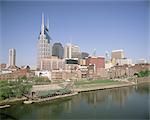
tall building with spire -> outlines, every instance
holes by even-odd
[[[41,63],[43,58],[47,58],[51,56],[52,56],[52,42],[51,44],[52,40],[49,34],[49,20],[47,26],[44,25],[44,15],[42,12],[42,21],[41,30],[38,38],[37,49],[37,68],[40,69],[41,69]]]

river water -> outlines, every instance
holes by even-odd
[[[22,104],[21,102],[13,104],[12,104],[10,108],[5,108],[0,110],[0,113],[1,119],[16,120],[39,120],[62,119],[66,120],[67,119],[87,119],[91,120],[96,119],[150,119],[149,116],[150,107],[149,100],[150,92],[149,90],[150,84],[139,84],[141,85],[127,87],[119,88],[115,88],[111,89],[94,91],[81,93],[75,96],[69,98],[65,98],[53,101],[38,103],[36,103],[29,105]]]

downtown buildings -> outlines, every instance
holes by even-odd
[[[79,46],[76,45],[71,43],[67,44],[63,47],[63,45],[59,42],[52,44],[52,40],[49,33],[49,25],[45,26],[44,21],[44,15],[42,15],[42,21],[40,33],[38,38],[37,47],[37,70],[40,70],[39,74],[43,73],[44,75],[48,73],[44,71],[48,71],[49,78],[50,80],[55,79],[59,80],[64,79],[62,80],[70,79],[91,78],[111,78],[120,77],[125,75],[129,75],[126,73],[130,73],[130,75],[135,75],[133,74],[137,71],[133,69],[138,69],[139,72],[142,69],[141,64],[139,66],[135,67],[132,66],[132,62],[131,59],[126,58],[124,52],[124,50],[113,50],[111,53],[111,57],[110,59],[108,53],[106,54],[106,58],[104,57],[93,56],[89,56],[89,54],[81,51]],[[9,66],[16,66],[16,50],[14,49],[10,49],[9,52]],[[15,68],[17,72],[15,72],[12,74],[7,75],[7,74],[1,76],[2,79],[7,78],[5,79],[16,78],[20,77],[27,74],[22,72],[23,74],[19,73],[19,69],[20,68]],[[147,64],[145,64],[145,61],[141,60],[140,59],[139,63],[144,63],[143,65],[143,69],[147,69]],[[1,64],[1,68],[6,68],[6,64]],[[18,74],[18,76],[16,77],[12,77],[16,75],[14,74]],[[4,71],[0,73],[6,73],[6,71]]]
[[[29,74],[28,75],[30,68],[29,66],[20,67],[22,68],[16,66],[16,49],[12,48],[13,49],[9,49],[8,60],[8,65],[4,64],[5,63],[1,64],[0,65],[0,80],[12,80],[16,79],[15,80],[25,76],[28,76]]]
[[[37,70],[40,70],[40,72],[36,72],[42,75],[50,75],[47,77],[51,80],[59,80],[64,79],[62,80],[70,79],[91,78],[108,78],[106,79],[110,78],[121,77],[125,75],[132,75],[137,71],[132,67],[132,63],[131,59],[126,58],[124,52],[124,50],[113,50],[111,53],[111,58],[109,58],[108,51],[106,55],[106,60],[105,61],[105,57],[91,56],[89,56],[89,54],[85,52],[81,52],[80,47],[71,43],[67,44],[63,47],[63,45],[59,42],[52,44],[52,40],[50,36],[48,28],[50,27],[44,25],[44,15],[42,15],[42,22],[40,34],[38,39],[37,50]],[[131,74],[126,74],[129,73]]]
[[[59,42],[52,44],[52,40],[50,35],[49,32],[49,25],[45,25],[44,16],[45,15],[42,15],[42,19],[40,33],[38,37],[37,48],[37,69],[42,71],[43,70],[47,70],[52,72],[53,73],[55,71],[65,73],[67,70],[68,74],[75,73],[81,74],[85,77],[89,77],[89,74],[94,74],[95,77],[97,75],[102,77],[105,75],[102,73],[106,72],[107,74],[107,70],[111,70],[111,68],[118,69],[118,71],[122,69],[122,67],[117,67],[119,66],[123,66],[125,65],[132,66],[132,62],[131,59],[126,58],[124,52],[124,50],[113,50],[111,53],[111,57],[110,59],[108,54],[107,52],[106,57],[90,56],[89,58],[89,54],[85,52],[82,52],[79,46],[71,43],[67,44],[63,47],[63,45]],[[14,49],[10,49],[9,52],[9,66],[16,66],[16,50]],[[140,60],[137,62],[141,64],[141,63],[145,64],[145,60]],[[6,68],[6,64],[1,64],[0,68]],[[140,70],[143,67],[139,67]],[[107,61],[107,64],[104,62]]]

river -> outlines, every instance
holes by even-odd
[[[5,108],[0,110],[0,113],[1,119],[16,120],[39,120],[62,119],[66,120],[67,119],[87,119],[91,120],[96,119],[149,119],[149,107],[150,109],[149,98],[150,94],[149,90],[150,84],[139,84],[141,85],[119,88],[115,88],[111,89],[94,91],[88,92],[80,93],[77,95],[69,98],[65,98],[57,100],[39,103],[36,103],[29,105],[22,104],[22,102],[19,102],[12,104],[10,108]]]

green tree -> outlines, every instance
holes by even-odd
[[[0,81],[0,99],[3,100],[9,98],[16,97],[20,98],[21,97],[25,94],[28,94],[30,91],[32,87],[32,85],[26,80],[27,81],[21,80],[9,81],[5,80],[7,81]]]
[[[138,73],[138,77],[146,77],[150,76],[150,70],[144,70],[146,71],[141,71]]]

